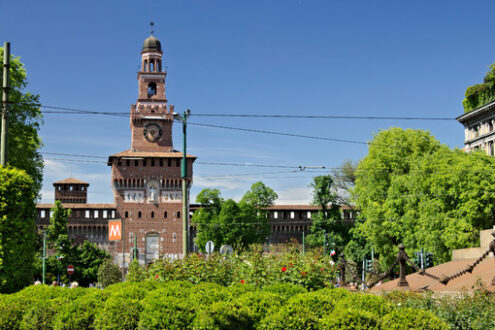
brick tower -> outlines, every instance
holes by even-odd
[[[112,182],[117,213],[124,224],[124,245],[126,268],[133,256],[133,249],[136,239],[138,251],[138,259],[141,264],[148,263],[159,257],[182,258],[182,222],[184,218],[181,214],[182,198],[182,188],[180,168],[182,153],[173,149],[172,138],[172,130],[174,106],[168,105],[165,93],[165,83],[166,73],[162,68],[162,50],[160,41],[152,35],[145,40],[141,54],[141,69],[138,73],[138,98],[136,104],[131,106],[130,116],[131,140],[131,149],[109,156],[108,165],[112,167]],[[122,264],[122,241],[111,244],[110,250],[117,263]],[[195,157],[187,155],[188,179],[188,189],[192,182],[192,167]]]

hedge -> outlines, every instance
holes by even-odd
[[[227,287],[214,283],[202,283],[194,285],[189,282],[179,281],[164,282],[157,280],[134,283],[129,282],[111,285],[104,289],[82,288],[71,289],[41,285],[29,287],[17,293],[0,295],[0,328],[5,329],[270,329],[318,329],[361,328],[394,329],[413,328],[446,329],[446,324],[430,312],[408,307],[402,307],[381,297],[349,292],[343,289],[329,288],[308,292],[296,285],[279,283],[259,289],[253,285],[237,284]]]

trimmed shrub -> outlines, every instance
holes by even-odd
[[[191,305],[199,308],[203,305],[209,305],[216,302],[225,300],[228,296],[228,288],[222,286],[215,283],[199,283],[201,284],[193,285],[190,290],[189,298]]]
[[[258,329],[281,329],[285,330],[290,329],[318,329],[318,316],[306,306],[296,304],[284,305],[280,308],[277,306],[269,311],[263,320],[259,323]]]
[[[304,306],[308,309],[312,311],[317,317],[321,317],[329,313],[333,310],[335,303],[333,299],[329,299],[329,295],[318,291],[313,292],[305,293],[294,296],[287,301],[287,306],[293,306],[297,305]]]
[[[140,315],[139,328],[144,329],[186,329],[192,322],[195,315],[194,311],[184,298],[163,295],[163,290],[158,289],[147,295],[141,302],[143,309]]]
[[[289,299],[289,298],[298,294],[305,293],[308,291],[303,287],[288,283],[276,283],[269,285],[265,286],[262,290],[267,292],[271,292],[277,294],[281,296],[285,299]]]
[[[100,310],[104,308],[104,304],[106,300],[110,295],[111,292],[93,288],[87,290],[86,294],[75,299],[71,304],[67,304],[61,307],[56,316],[53,323],[54,329],[94,329],[94,324],[95,314]]]
[[[53,318],[54,318],[56,311],[56,306],[53,301],[45,298],[37,300],[27,307],[23,315],[19,328],[28,330],[33,329],[52,329]]]
[[[401,308],[392,311],[380,319],[380,323],[383,328],[392,329],[411,329],[415,328],[420,329],[429,329],[433,330],[440,329],[449,329],[446,323],[431,313],[423,310],[407,308]]]
[[[346,296],[342,299],[338,301],[336,306],[343,309],[348,308],[353,308],[370,312],[374,315],[382,316],[392,311],[392,306],[387,300],[382,297],[368,294],[354,293]]]
[[[208,306],[204,306],[204,308],[198,312],[194,321],[193,326],[194,329],[253,329],[254,321],[251,319],[248,307],[241,304],[230,304],[224,301],[220,301]]]
[[[134,329],[138,326],[139,316],[142,310],[141,301],[146,296],[146,290],[139,287],[139,283],[128,283],[112,286],[111,294],[109,298],[105,301],[103,309],[98,311],[95,317],[94,324],[95,328],[102,329]]]
[[[325,329],[370,329],[377,328],[378,324],[378,318],[371,313],[372,312],[364,311],[352,308],[342,308],[344,309],[336,308],[333,313],[325,316],[319,320],[319,327]]]

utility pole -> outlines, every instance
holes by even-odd
[[[43,248],[42,265],[42,284],[45,284],[46,265],[46,230],[44,230],[43,233]]]
[[[5,41],[4,45],[3,82],[2,87],[3,91],[2,100],[3,105],[2,114],[1,130],[0,149],[0,165],[5,166],[7,162],[7,141],[8,119],[8,110],[9,88],[9,83],[10,61],[10,43]]]
[[[188,191],[187,170],[187,119],[190,115],[190,109],[186,109],[182,117],[176,112],[173,113],[173,117],[178,120],[182,122],[183,128],[183,154],[181,166],[182,190],[182,202],[183,224],[183,259],[187,256],[189,248],[189,224],[188,226],[189,218]]]
[[[121,223],[122,231],[122,281],[124,281],[125,277],[125,243],[126,239],[125,234],[125,227],[124,223],[125,219],[122,219]]]
[[[302,253],[304,257],[305,254],[305,233],[303,230],[302,235]]]
[[[138,237],[136,233],[134,235],[134,258],[132,259],[136,260],[138,257],[138,253],[137,249],[138,241],[137,242]]]

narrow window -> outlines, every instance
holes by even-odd
[[[172,233],[172,242],[175,243],[177,242],[177,233],[173,232],[175,233]]]
[[[128,211],[125,211],[125,218],[128,218]]]
[[[162,167],[163,167],[163,159],[160,158],[159,161],[159,166]]]
[[[177,218],[180,218],[180,212],[181,211],[177,212]]]
[[[146,59],[144,62],[144,70],[142,71],[148,71],[148,62]]]
[[[74,186],[70,185],[70,189],[68,190],[73,191],[73,187]]]
[[[150,71],[152,72],[156,71],[155,70],[154,60],[150,60]]]
[[[99,216],[99,211],[98,210],[94,210],[94,218],[98,218]]]
[[[151,166],[153,166],[154,168],[155,164],[155,159],[151,159]]]
[[[111,218],[115,218],[115,212],[113,209],[111,213]],[[127,217],[127,216],[126,215],[126,217]]]
[[[307,218],[310,219],[311,219],[311,213],[309,210],[307,213]]]
[[[148,98],[152,97],[152,96],[156,95],[156,84],[154,83],[149,83],[148,88]]]
[[[143,159],[143,167],[147,166],[147,164],[146,159]]]
[[[168,167],[171,167],[172,166],[172,162],[171,158],[168,158]]]
[[[126,166],[129,167],[130,165],[130,160],[126,160]]]
[[[274,219],[278,219],[278,213],[276,210],[274,213]]]
[[[45,218],[46,214],[46,211],[45,210],[41,210],[40,215],[41,218]]]
[[[90,211],[89,210],[85,210],[85,218],[89,219],[90,217]]]
[[[83,186],[81,186],[81,191],[84,191],[85,187]]]
[[[140,210],[138,213],[138,218],[141,218],[142,215]]]
[[[56,187],[58,188],[58,191],[61,191],[61,186]]]
[[[177,159],[176,162],[176,166],[179,167],[180,165],[180,159]]]
[[[293,219],[295,218],[295,214],[294,211],[291,211],[290,214],[290,218]]]
[[[103,218],[107,219],[106,218],[108,217],[108,211],[107,210],[103,210]]]
[[[167,218],[167,211],[165,211],[164,214],[164,218]]]
[[[137,168],[138,164],[138,160],[135,160],[134,162],[134,166],[136,166]]]

